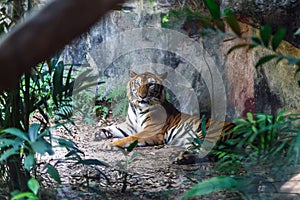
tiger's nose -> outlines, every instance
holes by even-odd
[[[147,96],[147,93],[142,93],[138,95],[140,96],[139,97],[143,99]]]

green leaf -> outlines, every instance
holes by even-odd
[[[76,146],[74,142],[70,140],[62,138],[58,138],[58,142],[61,147],[70,148],[74,149],[75,147],[76,149]]]
[[[12,148],[10,149],[9,149],[5,151],[1,154],[0,161],[1,162],[5,160],[7,160],[7,158],[13,155],[15,155],[19,154],[19,148]]]
[[[220,31],[225,32],[225,25],[223,21],[224,20],[219,19],[215,19],[215,22],[217,27]]]
[[[235,50],[241,48],[249,46],[249,44],[240,44],[236,45],[232,47],[228,50],[227,55],[228,55]]]
[[[72,80],[72,74],[74,65],[72,65],[69,69],[66,81],[65,82],[65,87],[66,85],[65,92],[65,97],[73,95],[72,94],[73,88],[73,84],[74,84]]]
[[[256,37],[252,37],[252,44],[253,46],[257,46],[262,44],[262,40],[261,42],[260,38]]]
[[[53,165],[49,164],[46,165],[47,171],[47,172],[57,183],[61,184],[61,179],[59,174],[57,170]]]
[[[36,195],[38,194],[39,187],[39,183],[36,179],[32,178],[30,179],[29,180],[27,184],[28,188]]]
[[[293,34],[296,35],[300,35],[300,28],[298,28],[298,30]]]
[[[91,165],[95,165],[108,167],[109,165],[106,163],[97,159],[84,159],[86,160],[81,160],[76,163],[76,164]]]
[[[253,118],[253,114],[249,112],[247,114],[247,120],[248,118],[249,122],[254,123],[255,122]]]
[[[295,144],[294,142],[293,148],[295,155],[295,164],[298,163],[299,159],[300,151],[300,130],[299,130],[296,137]]]
[[[59,61],[57,65],[54,72],[53,77],[53,100],[56,106],[58,107],[59,105],[59,101],[62,94],[63,88],[63,79],[64,65],[62,61]]]
[[[126,149],[122,147],[116,146],[117,149],[123,153],[123,155],[127,156],[129,153]]]
[[[134,152],[131,156],[129,160],[128,159],[128,163],[130,163],[134,161],[137,157],[142,156],[144,155],[138,152]]]
[[[85,154],[81,151],[77,149],[74,149],[70,151],[65,155],[66,159],[68,157],[70,157],[74,155],[75,156],[80,160],[82,160],[79,154],[80,153],[84,155]]]
[[[271,55],[267,55],[259,59],[259,60],[255,66],[256,69],[258,67],[273,59],[277,57],[277,55],[273,54]]]
[[[254,126],[251,127],[253,132],[257,134],[258,132],[257,128]],[[254,134],[253,136],[255,136]],[[251,140],[251,139],[250,138],[250,140]]]
[[[272,32],[271,27],[271,26],[267,24],[268,25],[264,25],[260,30],[260,36],[264,45],[267,47],[269,46],[269,44]]]
[[[294,58],[296,57],[288,56],[284,56],[284,58],[288,60],[288,65],[295,65],[295,64],[299,66],[300,64],[300,59]]]
[[[212,17],[212,18],[217,19],[219,19],[221,15],[220,9],[218,3],[217,5],[216,1],[212,0],[204,0],[204,2],[208,9]]]
[[[30,169],[35,163],[35,161],[34,154],[30,154],[26,156],[24,160],[24,166],[27,171],[30,171]]]
[[[19,141],[12,139],[3,139],[5,138],[2,139],[1,137],[0,142],[0,148],[6,147],[14,145],[21,145],[22,143],[23,142],[20,143]]]
[[[50,144],[44,140],[39,140],[37,141],[36,141],[32,143],[31,142],[31,146],[35,152],[40,153],[42,155],[44,155],[46,152],[50,154],[51,156],[53,153],[53,152],[51,144]]]
[[[129,145],[126,149],[129,153],[130,152],[138,145],[138,140],[135,141]]]
[[[0,35],[4,33],[5,33],[5,23],[1,23],[0,26]],[[2,20],[1,19],[1,21],[2,21]]]
[[[282,60],[285,58],[281,56],[279,56],[276,62],[276,65]]]
[[[280,28],[275,34],[272,39],[272,48],[275,52],[276,50],[280,44],[284,37],[286,33],[286,29],[284,28]]]
[[[277,115],[275,120],[277,121],[275,122],[283,121],[285,117],[284,115],[286,112],[284,109],[282,110],[280,110]]]
[[[38,133],[41,125],[39,124],[33,123],[35,124],[32,124],[29,128],[29,138],[31,142],[32,142],[36,141],[38,137]]]
[[[225,19],[227,23],[235,34],[240,37],[241,37],[242,34],[241,31],[238,21],[236,17],[232,12],[231,10],[227,9],[225,9],[224,12],[225,15]]]
[[[248,123],[245,119],[239,118],[237,118],[232,121],[235,123],[239,123],[237,124],[244,123],[242,124]]]
[[[29,141],[28,137],[26,135],[22,130],[15,128],[8,128],[3,131],[4,132],[5,132],[18,137],[26,141]]]
[[[60,54],[56,54],[51,60],[51,66],[48,67],[52,67],[52,68],[56,66],[60,58]]]
[[[207,133],[206,126],[206,118],[203,114],[202,118],[201,125],[202,136],[205,137],[206,137]],[[198,134],[196,133],[195,135],[198,137],[195,138],[200,139],[198,136]]]
[[[32,193],[30,192],[23,192],[18,194],[14,196],[13,196],[11,200],[19,200],[19,199],[23,200],[25,198],[29,200],[38,200],[38,197]]]
[[[189,198],[199,196],[221,190],[228,189],[236,188],[238,185],[238,181],[228,176],[221,176],[217,177],[214,177],[207,180],[198,184],[191,189],[186,192],[183,198],[184,200]]]

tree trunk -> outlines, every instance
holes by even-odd
[[[27,182],[30,177],[29,173],[24,168],[22,164],[22,160],[21,155],[14,155],[9,157],[7,162],[9,178],[8,184],[10,192],[12,192],[16,190],[25,191],[27,190]],[[24,116],[20,115],[21,110],[20,106],[22,102],[21,101],[19,83],[12,90],[8,91],[9,99],[10,107],[9,105],[9,110],[6,114],[6,120],[9,120],[5,124],[5,128],[13,127],[17,128],[22,129],[21,121],[25,122],[24,121],[23,117]],[[12,9],[13,10],[12,17],[14,21],[19,21],[24,13],[23,4],[25,0],[13,0]],[[27,128],[26,122],[25,127]]]

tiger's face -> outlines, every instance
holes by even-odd
[[[142,107],[146,107],[152,105],[159,104],[165,101],[166,100],[165,89],[163,85],[163,81],[166,77],[168,73],[165,73],[161,75],[156,75],[149,72],[141,73],[143,74],[138,74],[132,71],[130,71],[130,75],[131,79],[128,83],[127,90],[127,95],[129,99],[129,101],[135,105],[136,106]]]

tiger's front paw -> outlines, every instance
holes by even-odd
[[[114,137],[113,136],[112,131],[108,128],[100,128],[100,130],[96,133],[95,134],[95,139],[93,140],[98,141],[102,139],[106,139]]]
[[[107,142],[103,144],[105,145],[102,146],[102,150],[111,151],[115,151],[120,149],[112,143],[114,142]]]

